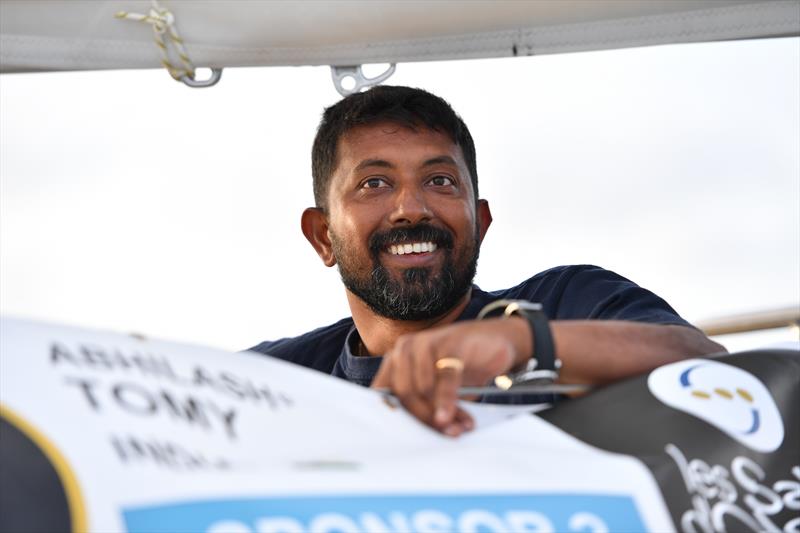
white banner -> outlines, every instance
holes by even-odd
[[[0,346],[0,406],[4,421],[35,443],[30,453],[42,453],[54,467],[66,494],[73,529],[97,531],[317,532],[446,531],[664,531],[674,529],[658,488],[649,471],[636,459],[595,449],[519,408],[466,404],[477,420],[477,430],[457,439],[446,438],[424,426],[379,394],[332,377],[254,353],[235,353],[116,334],[4,318]],[[4,468],[17,459],[3,455]]]

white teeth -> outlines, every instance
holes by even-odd
[[[414,243],[392,245],[391,244],[388,251],[393,255],[401,255],[413,253],[420,253],[433,252],[437,249],[437,245],[432,242],[420,242]]]

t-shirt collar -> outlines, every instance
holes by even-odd
[[[382,360],[382,356],[358,356],[354,355],[353,350],[356,344],[361,342],[360,337],[354,325],[349,331],[346,337],[338,363],[347,379],[349,381],[363,385],[368,386],[377,372]]]
[[[346,337],[338,362],[340,369],[349,381],[368,386],[371,382],[378,370],[382,361],[382,356],[358,356],[354,355],[355,346],[362,341],[354,325],[349,331]],[[473,285],[470,301],[456,320],[457,321],[474,319],[482,308],[493,299],[492,295],[481,290],[477,285]]]

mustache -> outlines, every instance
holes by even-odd
[[[420,223],[412,226],[399,227],[377,232],[370,237],[368,245],[371,252],[376,255],[391,245],[400,243],[415,242],[432,242],[442,248],[449,249],[453,249],[453,237],[450,231],[424,223]]]

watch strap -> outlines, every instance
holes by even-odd
[[[552,334],[546,314],[543,312],[541,304],[520,300],[499,300],[489,304],[482,309],[478,315],[478,319],[495,315],[499,313],[506,317],[518,315],[528,322],[532,338],[532,354],[525,367],[521,370],[495,378],[495,383],[499,388],[506,389],[522,384],[541,383],[551,383],[558,379],[561,362],[557,359]]]
[[[533,337],[533,357],[537,362],[537,369],[542,370],[557,370],[556,364],[555,349],[551,330],[546,316],[542,310],[533,310],[521,309],[520,312],[528,321],[530,325]]]

